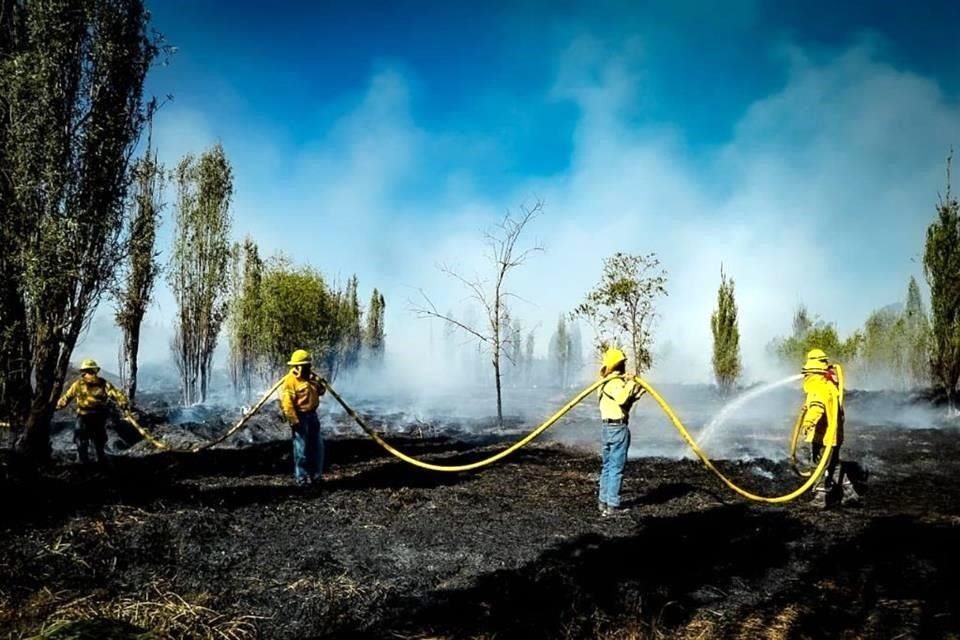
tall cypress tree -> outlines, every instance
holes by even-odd
[[[176,233],[170,265],[167,275],[178,307],[172,351],[181,377],[183,403],[188,404],[206,400],[214,350],[228,309],[229,278],[224,276],[229,272],[232,250],[229,238],[232,220],[229,209],[233,192],[233,172],[222,147],[218,144],[197,159],[188,154],[179,164],[175,173],[178,190],[176,213]]]
[[[931,369],[936,382],[946,393],[949,411],[956,412],[956,394],[960,373],[960,204],[951,190],[950,179],[951,154],[947,161],[947,181],[945,195],[939,199],[937,206],[937,219],[928,227],[924,258],[924,270],[930,288],[932,325],[931,340]]]
[[[905,311],[905,318],[908,347],[907,362],[912,384],[916,386],[923,386],[929,383],[930,377],[930,325],[928,316],[923,303],[919,286],[915,278],[911,277],[909,283]]]
[[[374,288],[367,313],[367,320],[364,341],[369,361],[374,364],[382,364],[385,347],[385,334],[384,323],[385,301],[383,294]]]
[[[713,336],[713,369],[717,384],[724,392],[728,392],[739,378],[741,371],[741,367],[737,310],[734,293],[734,280],[728,279],[721,267],[721,282],[718,292],[718,305],[711,317],[711,328]]]

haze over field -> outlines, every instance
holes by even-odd
[[[282,21],[257,22],[253,4],[241,3],[231,12],[159,2],[152,5],[156,26],[179,51],[147,81],[153,94],[175,96],[157,115],[153,139],[168,168],[182,156],[221,141],[235,169],[234,236],[253,235],[265,255],[280,250],[342,281],[356,272],[364,302],[375,285],[386,295],[387,353],[407,378],[429,382],[445,355],[440,324],[415,319],[407,303],[422,287],[441,308],[468,318],[465,290],[435,268],[445,262],[469,274],[486,270],[480,235],[506,212],[542,200],[545,209],[520,240],[546,249],[512,275],[509,288],[524,299],[513,310],[527,329],[536,327],[537,353],[542,357],[559,314],[570,311],[599,277],[602,258],[615,251],[657,254],[668,274],[668,297],[660,302],[653,380],[694,382],[711,381],[709,315],[715,304],[721,263],[735,281],[747,382],[778,376],[764,352],[771,338],[789,333],[792,310],[802,301],[845,334],[861,326],[869,311],[902,300],[911,274],[923,283],[919,254],[944,180],[944,157],[960,129],[957,71],[950,65],[952,36],[936,37],[958,10],[944,6],[929,10],[929,36],[919,43],[900,27],[903,9],[875,8],[868,16],[824,5],[799,16],[801,3],[774,11],[754,2],[734,2],[726,15],[705,20],[691,3],[653,3],[643,9],[611,2],[621,20],[603,21],[583,9],[562,14],[543,2],[481,18],[438,6],[420,21],[414,10],[401,33],[385,30],[391,15],[370,22],[338,5],[324,11],[289,7]],[[145,322],[141,361],[167,365],[174,303],[164,283]],[[76,352],[114,363],[119,335],[106,302]],[[447,28],[470,19],[476,39],[454,39]],[[174,210],[168,204],[160,243],[169,243]],[[819,24],[828,12],[839,25],[830,29]],[[221,337],[217,366],[223,366],[225,338]]]

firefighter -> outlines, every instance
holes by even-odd
[[[294,469],[294,478],[298,486],[304,486],[316,483],[320,480],[324,462],[324,443],[321,437],[319,419],[316,412],[322,395],[326,392],[325,384],[311,369],[311,356],[308,351],[300,349],[293,352],[288,364],[292,369],[283,379],[280,390],[280,398],[282,411],[292,430]]]
[[[86,464],[90,462],[89,445],[92,439],[97,463],[106,463],[105,448],[107,439],[106,422],[109,411],[109,401],[113,401],[123,411],[128,410],[129,404],[123,393],[106,380],[98,375],[100,368],[93,359],[84,359],[80,367],[81,376],[72,383],[56,404],[56,409],[61,410],[68,406],[70,402],[75,400],[77,416],[74,433],[74,441],[77,447],[80,462]]]
[[[600,476],[598,505],[601,515],[605,517],[615,515],[627,511],[621,505],[621,490],[624,470],[631,441],[631,433],[629,427],[629,413],[633,405],[646,391],[634,381],[634,375],[626,376],[626,356],[620,349],[612,348],[604,352],[600,373],[602,378],[618,373],[621,377],[612,378],[604,382],[598,389],[598,399],[602,425],[602,463]]]
[[[860,502],[860,497],[847,474],[843,472],[844,466],[840,459],[840,451],[844,441],[844,426],[845,418],[837,367],[829,363],[829,358],[823,350],[815,348],[808,352],[802,369],[805,400],[801,431],[806,442],[810,444],[811,460],[817,463],[826,446],[832,445],[830,456],[824,475],[816,485],[812,505],[824,509],[831,503],[838,490],[842,491],[841,504],[854,504]]]

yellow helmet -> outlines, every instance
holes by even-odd
[[[95,360],[88,358],[83,360],[79,369],[82,372],[91,371],[95,373],[101,369]]]
[[[807,353],[806,357],[806,361],[802,369],[803,373],[823,372],[827,370],[828,366],[828,356],[824,351],[818,348],[814,348]]]
[[[298,349],[291,354],[290,360],[287,364],[290,366],[296,366],[311,365],[311,355],[308,350]]]
[[[626,356],[622,350],[615,348],[610,348],[603,354],[602,361],[602,366],[606,371],[610,371],[621,363],[626,361]]]

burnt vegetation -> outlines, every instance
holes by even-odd
[[[290,483],[290,431],[269,408],[216,450],[185,451],[224,433],[240,414],[240,407],[207,405],[217,373],[213,356],[220,339],[228,344],[227,376],[237,403],[250,402],[281,373],[292,350],[309,348],[317,368],[330,382],[390,371],[385,294],[376,288],[367,299],[355,274],[339,280],[284,255],[262,256],[254,238],[235,241],[231,207],[234,173],[226,149],[219,145],[183,158],[169,175],[146,133],[158,104],[142,94],[150,67],[169,53],[140,0],[0,0],[0,515],[0,636],[11,638],[502,638],[865,638],[960,637],[957,537],[960,517],[960,446],[955,419],[933,425],[932,413],[955,417],[960,376],[960,206],[949,182],[934,206],[923,255],[930,310],[915,279],[908,281],[905,300],[879,309],[848,337],[803,305],[794,310],[792,332],[768,345],[771,354],[793,373],[811,347],[824,348],[861,386],[913,393],[904,403],[923,417],[895,425],[857,417],[860,406],[888,391],[849,391],[847,455],[872,471],[865,506],[823,512],[801,502],[775,507],[744,503],[691,460],[642,457],[628,462],[625,492],[629,513],[600,519],[596,507],[597,460],[594,451],[543,440],[478,473],[438,474],[407,466],[356,433],[341,413],[324,415],[329,469],[319,487],[299,488]],[[486,277],[443,269],[470,298],[468,308],[442,312],[427,295],[411,311],[442,324],[449,368],[475,372],[479,383],[459,393],[474,396],[491,387],[490,418],[458,425],[371,410],[369,420],[408,453],[451,464],[472,461],[503,446],[532,425],[503,406],[506,389],[555,403],[594,374],[595,351],[617,343],[629,350],[631,367],[642,373],[656,364],[657,302],[667,295],[667,273],[656,254],[615,251],[598,263],[600,280],[572,311],[562,314],[538,358],[536,325],[519,317],[528,302],[513,290],[515,272],[543,249],[525,237],[545,208],[538,201],[485,234]],[[122,336],[118,380],[139,405],[138,418],[174,450],[157,453],[122,421],[115,419],[106,467],[74,464],[70,416],[54,412],[79,339],[96,309],[111,297]],[[138,383],[141,330],[162,268],[176,301],[171,363],[179,372],[177,388],[165,394]],[[744,378],[734,281],[723,270],[711,323],[716,390],[732,394]],[[800,482],[785,462],[747,458],[717,464],[739,482],[764,494],[784,493]],[[172,208],[173,246],[156,247],[160,212]],[[593,329],[594,348],[584,347],[580,321]],[[175,203],[162,202],[166,183],[176,187]],[[637,420],[638,441],[649,423]]]
[[[960,516],[956,431],[858,426],[853,455],[873,465],[865,507],[823,512],[800,502],[780,507],[751,505],[728,493],[695,462],[648,458],[628,462],[625,493],[630,513],[615,519],[599,519],[595,512],[595,456],[557,444],[540,443],[480,473],[428,473],[389,458],[371,441],[347,436],[330,439],[327,475],[322,487],[299,489],[289,484],[290,443],[278,439],[281,427],[265,416],[253,427],[253,442],[198,453],[152,453],[140,442],[102,471],[67,464],[38,472],[0,455],[4,523],[0,530],[0,625],[16,638],[70,621],[108,619],[178,637],[297,638],[346,637],[743,638],[809,638],[847,633],[861,638],[947,637],[958,632],[955,538]],[[409,453],[446,463],[471,461],[502,447],[512,436],[469,436],[452,430],[449,435],[391,437]],[[721,462],[721,467],[738,481],[766,492],[782,492],[799,482],[784,462]],[[183,427],[203,436],[222,427],[215,421]],[[345,417],[332,415],[327,422],[343,427]]]

